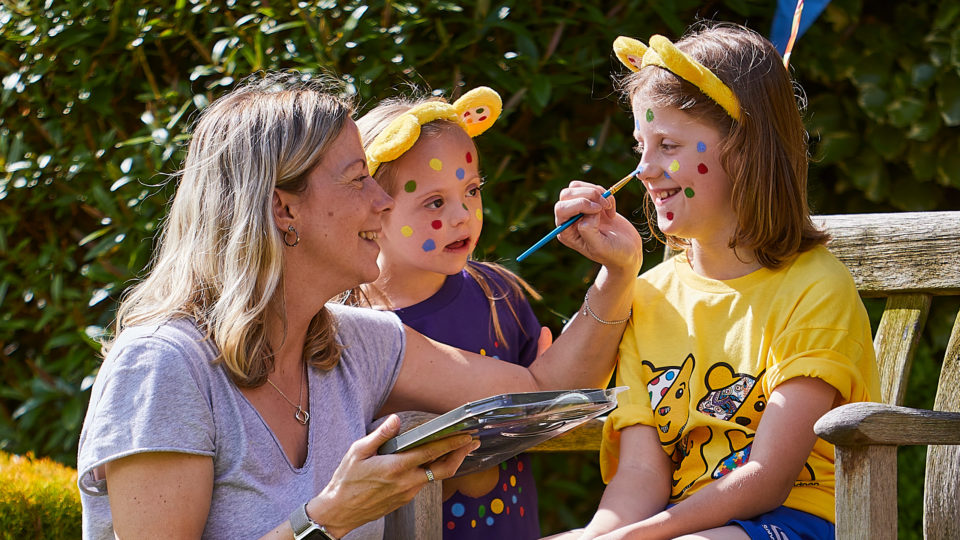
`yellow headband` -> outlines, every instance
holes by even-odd
[[[719,105],[735,120],[740,121],[741,109],[737,98],[733,91],[726,85],[711,71],[693,58],[681,51],[665,37],[656,34],[650,38],[650,47],[637,40],[623,36],[616,38],[613,45],[614,51],[619,60],[630,69],[635,72],[649,65],[655,65],[666,69],[696,86]]]
[[[445,120],[455,123],[464,129],[471,138],[485,132],[498,118],[502,110],[502,102],[499,94],[490,88],[481,86],[469,91],[451,105],[442,101],[429,101],[415,106],[391,121],[385,129],[375,137],[373,141],[365,151],[369,174],[373,175],[382,163],[397,159],[414,145],[419,137],[421,125],[437,120]]]

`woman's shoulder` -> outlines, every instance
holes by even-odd
[[[161,352],[166,351],[171,354],[187,357],[197,357],[198,350],[204,353],[198,356],[214,355],[212,340],[206,339],[201,331],[193,320],[188,318],[174,318],[158,323],[129,326],[122,329],[116,340],[111,347],[109,356],[136,349],[149,349]]]

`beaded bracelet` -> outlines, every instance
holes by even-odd
[[[584,298],[584,313],[590,316],[599,323],[606,325],[616,325],[624,323],[628,321],[632,315],[632,305],[629,311],[627,317],[619,320],[612,321],[608,321],[601,318],[594,313],[589,304],[589,288]]]

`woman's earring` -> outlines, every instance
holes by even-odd
[[[299,244],[300,240],[299,234],[297,230],[291,225],[289,225],[287,231],[283,235],[283,241],[286,246],[291,247],[295,247]],[[287,241],[287,234],[292,232],[295,236],[295,240],[291,243]]]

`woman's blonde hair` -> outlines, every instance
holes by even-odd
[[[262,386],[273,366],[273,354],[265,332],[267,314],[280,318],[285,329],[283,298],[283,238],[274,221],[272,202],[274,189],[303,193],[310,172],[320,161],[353,113],[353,103],[335,94],[329,78],[311,78],[295,73],[273,73],[250,79],[206,108],[196,122],[179,183],[159,237],[158,247],[147,276],[124,295],[116,319],[116,336],[127,326],[161,323],[176,318],[191,318],[216,345],[222,362],[237,385],[245,387]],[[325,307],[315,315],[309,327],[304,348],[304,360],[324,370],[337,364],[341,350],[336,340],[336,320]],[[113,342],[104,343],[104,355]]]
[[[811,219],[807,199],[807,177],[808,165],[807,136],[802,120],[795,88],[778,52],[770,42],[755,32],[739,25],[704,23],[675,44],[678,48],[708,68],[735,93],[740,103],[741,119],[733,121],[726,111],[692,84],[659,67],[649,66],[627,76],[619,83],[630,102],[638,95],[647,103],[662,107],[674,107],[716,127],[721,134],[720,162],[732,185],[732,205],[739,224],[728,246],[749,249],[763,267],[777,268],[794,255],[825,243],[830,236],[815,227]],[[649,193],[645,195],[647,220],[656,235],[656,219]],[[664,241],[674,249],[686,247],[689,243],[677,237],[667,237]]]
[[[511,294],[516,297],[523,297],[524,292],[537,301],[542,297],[524,280],[503,266],[495,263],[469,260],[465,268],[468,274],[477,282],[488,301],[491,314],[491,322],[498,341],[509,347],[503,334],[496,306],[497,301],[507,299]],[[372,142],[393,120],[421,103],[443,99],[434,97],[407,98],[399,97],[384,100],[357,121],[364,149],[368,148]],[[376,305],[392,309],[388,298],[372,284],[365,284],[349,293],[345,298],[345,302],[353,305],[370,306]],[[373,178],[392,197],[396,196],[400,189],[400,180],[395,173],[395,161],[381,163]],[[449,129],[463,130],[460,126],[453,122],[445,120],[436,120],[421,125],[420,138],[441,136],[443,132]],[[512,302],[507,301],[506,304],[511,314],[517,322],[521,322]],[[491,273],[499,277],[499,281],[490,278]]]

